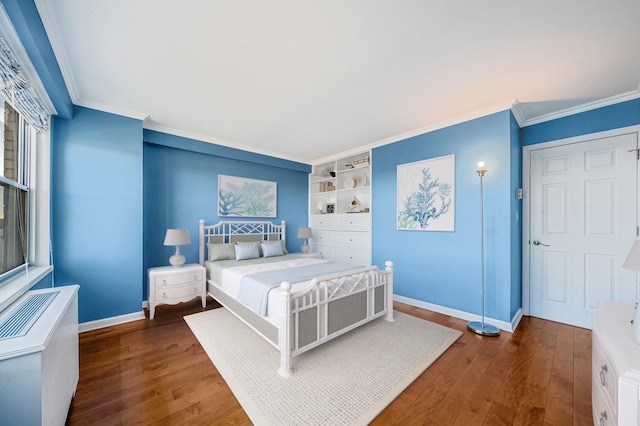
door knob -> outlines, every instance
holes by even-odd
[[[550,245],[542,243],[542,242],[538,240],[534,240],[532,243],[537,246],[542,246],[549,247]]]

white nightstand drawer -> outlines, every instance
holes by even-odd
[[[593,337],[592,342],[593,381],[592,386],[600,388],[605,399],[610,406],[617,407],[617,395],[618,373],[615,367],[598,341],[597,338]],[[609,413],[614,415],[617,413],[613,412]]]
[[[593,377],[592,390],[592,412],[595,425],[609,426],[616,425],[616,415],[611,406],[603,394],[603,388],[595,384],[599,380],[594,373]]]
[[[202,281],[204,277],[204,273],[201,269],[196,271],[190,271],[182,273],[176,274],[166,274],[159,276],[154,277],[154,281],[156,288],[174,286],[178,286],[186,284],[191,282]]]
[[[338,217],[338,227],[342,230],[359,230],[368,231],[370,228],[370,214],[345,214]]]
[[[155,299],[157,303],[163,303],[164,300],[180,298],[187,296],[193,296],[191,297],[199,296],[202,292],[202,286],[199,282],[193,285],[175,286],[155,289]]]

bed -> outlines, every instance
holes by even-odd
[[[279,374],[284,377],[292,376],[292,358],[368,322],[381,317],[388,321],[393,321],[393,263],[387,260],[384,271],[374,266],[365,267],[325,261],[318,256],[286,252],[286,223],[275,224],[269,221],[224,221],[206,226],[204,220],[199,221],[199,263],[207,268],[207,290],[210,295],[280,351]],[[255,247],[259,249],[259,255],[255,257]]]

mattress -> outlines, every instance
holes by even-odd
[[[204,263],[207,270],[207,278],[223,291],[235,299],[240,289],[240,282],[243,276],[254,273],[319,264],[329,262],[325,260],[292,254],[288,254],[283,256],[252,259],[240,261],[233,260],[217,261],[208,261]],[[269,291],[267,310],[265,318],[275,325],[279,325],[283,310],[282,303],[281,289],[277,287]],[[293,292],[304,290],[312,280],[295,283],[291,286]]]

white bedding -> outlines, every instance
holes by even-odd
[[[291,259],[287,259],[280,262],[243,265],[225,268],[222,272],[221,279],[221,287],[223,291],[236,299],[240,286],[240,282],[243,276],[259,272],[290,268],[327,262],[326,260],[313,258],[298,257]],[[275,325],[279,324],[282,313],[282,304],[281,289],[277,287],[269,292],[266,318]],[[302,291],[312,280],[292,284],[292,291]]]

